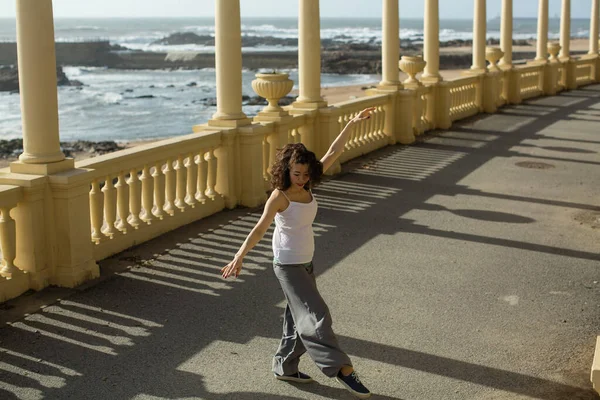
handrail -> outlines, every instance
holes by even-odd
[[[220,145],[221,139],[221,132],[217,131],[206,131],[204,132],[175,137],[130,148],[76,162],[76,168],[86,169],[90,169],[90,175],[94,178],[123,170],[129,170],[139,166],[150,159],[162,159],[179,156],[181,154],[192,152],[208,147],[216,147]]]

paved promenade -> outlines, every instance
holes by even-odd
[[[502,109],[499,113],[465,120],[444,132],[432,132],[415,146],[392,146],[346,165],[342,175],[324,183],[315,191],[320,208],[315,227],[317,250],[315,260],[318,285],[331,310],[337,335],[375,399],[430,400],[599,399],[590,388],[589,375],[596,338],[600,333],[600,84]],[[307,355],[300,364],[317,382],[304,386],[275,381],[270,371],[271,357],[278,344],[284,300],[271,268],[270,232],[251,254],[242,276],[234,281],[223,281],[217,272],[229,261],[261,213],[246,209],[221,213],[101,262],[103,278],[76,291],[54,288],[28,295],[5,305],[0,313],[0,399],[97,399],[101,400],[224,399],[245,400],[352,399],[338,383],[321,375]]]

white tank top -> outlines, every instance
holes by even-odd
[[[312,224],[316,216],[317,210],[317,203],[311,191],[312,200],[308,203],[303,203],[290,201],[283,191],[280,192],[288,199],[289,205],[283,212],[278,212],[275,217],[275,228],[272,241],[274,257],[276,261],[282,264],[304,264],[312,261],[314,253],[314,237],[312,228]]]

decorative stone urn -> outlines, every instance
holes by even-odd
[[[426,63],[421,56],[402,56],[399,62],[399,68],[404,72],[409,75],[409,78],[404,81],[405,86],[410,87],[415,87],[422,86],[422,83],[418,81],[415,77],[416,75],[424,70]]]
[[[486,59],[490,64],[489,68],[488,66],[489,71],[498,71],[499,69],[497,65],[498,61],[504,56],[504,52],[498,47],[488,46],[485,53]]]
[[[287,113],[278,105],[279,100],[290,92],[293,86],[293,81],[289,79],[287,73],[258,73],[255,80],[252,81],[252,88],[259,96],[265,98],[269,103],[260,114],[267,115],[283,115]]]
[[[557,57],[561,48],[560,44],[556,42],[550,42],[547,44],[547,48],[549,55],[550,53],[550,61],[558,61],[558,57]]]

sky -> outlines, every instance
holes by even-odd
[[[214,16],[214,0],[69,0],[53,0],[54,17],[191,17]],[[382,0],[320,0],[321,17],[366,17],[381,18]],[[298,0],[240,0],[242,17],[296,17],[298,12]],[[473,0],[440,0],[440,18],[472,19],[473,11]],[[423,0],[400,0],[400,18],[423,18]],[[514,0],[514,17],[536,17],[538,0]],[[589,18],[591,9],[591,0],[572,0],[572,18]],[[0,0],[0,17],[15,18],[15,0]],[[500,15],[502,0],[487,0],[487,9],[489,19]],[[549,0],[549,13],[551,17],[560,15],[561,0]]]

